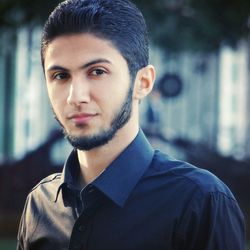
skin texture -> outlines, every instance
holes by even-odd
[[[154,67],[150,65],[138,71],[134,84],[131,83],[127,62],[116,48],[109,41],[102,39],[90,34],[81,34],[65,35],[56,38],[50,42],[45,52],[44,59],[45,57],[44,68],[48,92],[52,107],[57,118],[67,134],[76,138],[91,138],[102,134],[106,131],[110,130],[112,123],[121,110],[128,96],[129,90],[132,85],[131,115],[127,122],[120,128],[116,132],[114,136],[107,142],[102,145],[94,147],[87,151],[78,149],[78,156],[81,168],[81,173],[79,177],[79,185],[81,186],[92,181],[118,156],[135,137],[139,128],[138,114],[139,106],[139,102],[151,91],[155,77]]]

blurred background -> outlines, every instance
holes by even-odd
[[[157,70],[157,80],[153,93],[141,104],[141,125],[154,146],[173,156],[184,160],[211,171],[221,178],[231,189],[239,202],[245,216],[247,225],[247,238],[250,242],[249,224],[250,217],[250,84],[250,0],[245,0],[134,0],[144,14],[148,24],[151,41],[150,49],[151,63],[155,65]],[[49,13],[61,1],[53,0],[0,0],[0,246],[1,250],[15,249],[17,229],[26,196],[32,187],[42,178],[51,173],[61,171],[63,163],[71,148],[64,140],[51,112],[40,62],[40,39],[42,26]]]

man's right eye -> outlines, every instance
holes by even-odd
[[[69,77],[68,73],[56,73],[53,75],[53,79],[58,80],[64,80],[68,78]]]

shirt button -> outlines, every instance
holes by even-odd
[[[88,190],[88,194],[90,194],[94,192],[94,189],[92,188]]]
[[[79,245],[74,245],[71,247],[75,250],[80,250],[81,248],[81,246]]]
[[[86,227],[84,225],[80,225],[78,228],[79,231],[81,232],[85,231]]]

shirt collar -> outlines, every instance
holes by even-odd
[[[56,193],[55,197],[55,201],[56,203],[60,190],[65,186],[72,187],[76,186],[74,185],[76,178],[76,177],[79,173],[80,169],[80,167],[77,154],[77,150],[75,149],[74,148],[68,157],[64,165],[61,177],[61,181]]]
[[[144,135],[144,133],[140,130],[136,137],[120,155],[116,158],[96,180],[94,180],[92,184],[107,196],[115,203],[120,206],[124,205],[131,192],[139,181],[149,166],[152,160],[154,152],[151,146]]]
[[[145,136],[141,129],[138,134],[132,142],[128,146],[106,169],[100,176],[91,183],[94,186],[98,189],[118,205],[122,207],[125,203],[131,192],[139,181],[149,166],[151,162],[153,157],[154,151]],[[61,179],[61,183],[56,193],[55,200],[56,201],[59,193],[63,186],[68,185],[74,186],[74,181],[80,169],[76,150],[73,150],[66,161],[63,170]]]

